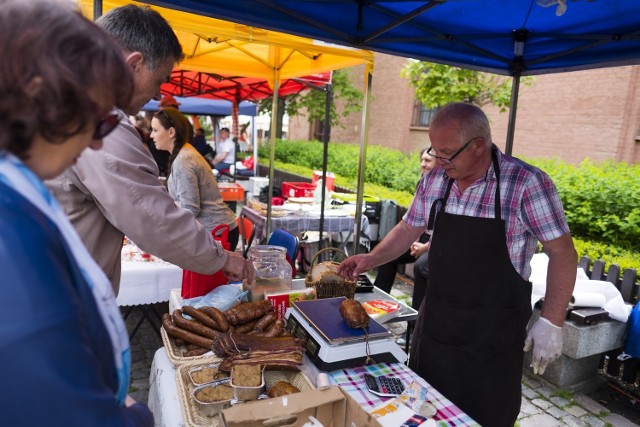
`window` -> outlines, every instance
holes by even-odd
[[[414,104],[412,123],[412,126],[421,127],[428,127],[438,109],[437,108],[429,109],[422,104],[419,100],[416,100]]]

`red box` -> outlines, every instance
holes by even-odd
[[[231,183],[219,182],[218,187],[221,193],[223,201],[227,202],[232,201],[240,201],[244,200],[244,189],[241,184],[235,183]]]
[[[335,189],[335,175],[331,172],[327,172],[326,175],[326,185],[325,185],[329,191],[334,191]],[[322,171],[314,171],[312,179],[312,185],[316,185],[317,181],[322,178]]]
[[[316,186],[317,185],[305,182],[282,182],[282,196],[287,198],[292,197],[313,197]]]

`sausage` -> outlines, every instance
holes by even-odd
[[[162,323],[165,330],[169,336],[180,339],[186,342],[191,343],[203,348],[212,348],[214,340],[200,336],[192,332],[183,329],[177,326],[173,323],[171,315],[165,313],[162,318]]]
[[[193,320],[188,320],[183,317],[180,309],[176,309],[173,313],[172,318],[175,325],[181,328],[192,332],[203,337],[214,339],[218,337],[219,333],[216,331]]]
[[[273,323],[265,333],[264,336],[267,337],[278,337],[284,328],[284,320],[282,319],[278,319]]]
[[[235,326],[235,330],[232,332],[237,333],[244,334],[252,330],[257,322],[258,322],[258,319],[247,322],[247,323],[244,324]]]
[[[210,351],[210,349],[202,348],[198,348],[196,349],[190,350],[185,353],[184,356],[185,357],[201,356],[202,355]]]
[[[223,332],[228,332],[230,327],[229,323],[226,318],[223,312],[217,308],[213,307],[206,306],[199,309],[209,316],[218,325],[217,329]]]
[[[189,306],[183,306],[182,309],[183,313],[190,316],[204,325],[208,327],[213,329],[218,330],[219,325],[209,316],[205,312],[193,307]]]
[[[254,330],[260,331],[264,330],[276,320],[276,317],[275,312],[265,314],[262,318],[261,317],[258,321],[254,326]]]
[[[268,312],[273,311],[273,306],[269,300],[262,300],[262,301],[250,303],[243,303],[233,307],[226,311],[225,315],[230,325],[234,325],[243,324],[251,320],[258,319]]]

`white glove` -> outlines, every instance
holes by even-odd
[[[534,374],[542,375],[549,363],[557,359],[562,354],[563,340],[563,335],[562,328],[555,325],[545,318],[540,317],[528,332],[523,350],[527,353],[533,346],[532,362],[531,366],[533,369]]]

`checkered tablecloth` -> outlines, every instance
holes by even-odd
[[[295,234],[305,231],[319,231],[320,217],[315,215],[291,215],[279,217],[272,217],[272,230],[280,228]],[[324,232],[353,232],[355,225],[355,221],[353,217],[349,216],[325,216],[323,227]],[[249,219],[254,223],[255,231],[255,237],[259,241],[267,238],[266,233],[266,217],[255,210],[243,205],[241,214]],[[363,215],[361,225],[363,233],[368,235],[369,229],[369,223],[367,217]]]
[[[416,381],[428,387],[427,400],[437,408],[437,413],[434,417],[439,426],[475,426],[479,425],[455,405],[427,383],[414,372],[402,363],[382,363],[378,364],[334,371],[329,374],[332,383],[338,385],[360,404],[364,409],[369,411],[390,399],[377,396],[367,391],[363,373],[367,372],[373,375],[392,375],[400,378],[407,384]]]

